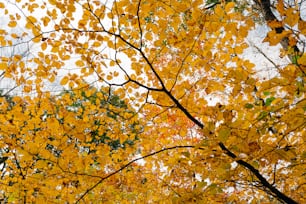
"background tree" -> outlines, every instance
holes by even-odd
[[[132,109],[106,88],[98,90],[94,88],[88,88],[72,91],[66,91],[58,96],[52,96],[46,93],[36,98],[24,97],[1,97],[1,135],[2,199],[7,203],[30,202],[48,202],[74,200],[76,194],[83,192],[100,178],[108,171],[115,170],[122,160],[126,160],[136,154],[130,148],[138,138],[141,128]]]
[[[35,57],[27,62],[32,65],[26,70],[35,79],[25,81],[24,93],[36,93],[34,98],[13,97],[17,101],[28,102],[14,107],[15,112],[5,112],[1,121],[11,122],[15,125],[5,132],[23,140],[11,142],[24,148],[11,155],[2,155],[8,158],[21,157],[24,153],[26,164],[36,163],[37,145],[49,146],[43,150],[49,154],[41,159],[44,169],[38,174],[46,180],[31,181],[23,178],[14,182],[22,187],[20,192],[34,200],[45,199],[73,202],[130,202],[134,201],[153,202],[167,201],[172,202],[266,202],[303,203],[305,188],[305,58],[303,40],[305,36],[305,24],[300,11],[301,6],[279,1],[272,4],[268,1],[254,1],[261,9],[257,16],[262,15],[271,29],[265,40],[272,46],[282,44],[281,55],[289,58],[284,65],[274,62],[266,54],[262,53],[273,65],[273,76],[260,77],[257,69],[246,57],[244,51],[248,46],[246,41],[249,31],[253,30],[256,22],[253,5],[245,2],[243,12],[235,2],[173,1],[128,0],[112,1],[51,1],[38,3],[18,2],[14,3],[4,2],[0,6],[10,19],[8,26],[12,27],[24,23],[32,42],[36,44]],[[90,82],[97,87],[106,87],[114,93],[116,102],[100,114],[95,111],[104,99],[105,90],[99,94],[91,89],[84,91]],[[75,91],[65,93],[59,100],[43,91],[45,81],[57,81]],[[36,118],[37,128],[43,128],[43,133],[33,139],[28,129],[22,133],[24,124],[16,118],[24,118],[27,122],[31,117]],[[9,70],[11,60],[19,67],[21,57],[2,58],[1,69]],[[35,169],[15,162],[16,171],[22,172]],[[57,164],[50,167],[44,163],[52,157],[59,158]],[[111,136],[104,136],[94,131],[96,126],[102,128],[102,132],[111,132]],[[2,46],[10,45],[5,32],[2,32]],[[66,147],[59,153],[57,147],[64,138]],[[9,194],[12,201],[17,198],[8,188],[4,193]],[[34,191],[34,184],[48,187]],[[8,77],[17,76],[19,72],[9,72]],[[111,121],[100,125],[96,120]],[[36,18],[38,12],[47,15]],[[117,120],[122,117],[126,119],[126,123]],[[135,138],[135,130],[142,132]],[[12,5],[16,10],[5,9]],[[49,109],[53,111],[49,119],[48,113]],[[125,108],[137,114],[137,118]],[[32,107],[34,111],[24,112]],[[215,3],[207,8],[207,3]],[[37,110],[45,110],[39,115]],[[50,183],[45,175],[49,175]]]

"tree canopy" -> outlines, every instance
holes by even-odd
[[[0,199],[7,203],[157,203],[162,202],[171,203],[305,203],[306,179],[305,87],[306,57],[305,48],[306,18],[303,14],[304,1],[293,2],[284,0],[273,2],[266,0],[242,1],[158,0],[86,0],[10,1],[0,0],[0,11],[5,20],[5,28],[0,30],[1,56],[0,60],[1,80],[9,81],[8,87],[2,89],[0,100],[0,144],[1,182]],[[248,57],[250,42],[248,35],[262,24],[268,31],[264,40],[254,46],[267,63],[252,62]],[[260,49],[263,45],[276,48],[279,54]],[[61,90],[53,91],[52,86],[61,87]]]

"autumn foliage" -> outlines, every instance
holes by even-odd
[[[305,85],[306,59],[305,46],[306,20],[298,3],[279,1],[273,4],[266,0],[241,1],[159,0],[120,0],[110,1],[86,0],[10,1],[0,0],[0,11],[6,27],[0,30],[0,60],[1,80],[10,84],[2,88],[0,100],[0,155],[1,179],[0,200],[5,203],[213,203],[305,203],[306,179]],[[266,25],[267,35],[260,44],[252,45],[248,36],[262,24]],[[251,60],[250,45],[255,47],[266,63]],[[263,45],[277,49],[277,54],[261,49]]]

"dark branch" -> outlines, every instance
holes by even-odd
[[[268,22],[274,21],[278,22],[278,20],[276,16],[273,13],[271,9],[271,5],[270,0],[254,0],[255,3],[261,8],[265,21]],[[285,50],[288,50],[289,46],[289,39],[288,37],[284,37],[280,42],[282,46]],[[280,34],[286,29],[282,26],[281,26],[274,28],[276,32],[276,33]],[[295,45],[292,47],[295,53],[300,53],[300,52],[299,48]],[[289,56],[289,57],[291,60],[293,56]]]
[[[259,171],[250,164],[244,161],[239,159],[240,160],[236,160],[237,163],[249,170],[255,175],[262,185],[270,190],[273,194],[273,196],[282,201],[289,204],[298,204],[298,203],[281,192],[267,181],[259,172]],[[228,149],[226,148],[224,144],[220,142],[219,145],[222,150],[229,156],[234,159],[237,159],[237,156]]]

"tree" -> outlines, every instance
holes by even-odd
[[[273,4],[264,0],[245,3],[209,1],[212,5],[206,6],[205,1],[153,1],[149,0],[91,1],[51,1],[39,3],[15,1],[16,3],[2,2],[0,6],[10,19],[9,28],[24,23],[32,42],[36,44],[35,57],[26,60],[17,55],[7,58],[2,57],[0,68],[9,73],[7,77],[17,80],[23,68],[33,79],[23,81],[25,95],[34,93],[34,96],[14,96],[11,108],[3,98],[1,120],[4,126],[1,131],[4,152],[2,158],[6,158],[4,171],[3,180],[8,187],[2,190],[3,195],[12,202],[34,202],[40,199],[53,201],[85,203],[94,202],[183,202],[264,202],[303,203],[306,184],[305,171],[305,112],[306,108],[305,91],[305,77],[306,55],[303,51],[306,26],[299,4],[291,5],[285,1],[279,1]],[[257,16],[262,16],[270,30],[264,40],[271,46],[282,45],[280,57],[289,57],[285,65],[271,60],[268,53],[261,52],[273,66],[274,76],[260,77],[254,64],[245,57],[244,51],[248,46],[246,38],[255,25]],[[72,90],[55,97],[44,91],[44,81],[56,82]],[[6,38],[8,33],[2,30],[1,46],[14,46]],[[94,88],[88,89],[89,84],[102,88],[101,92]],[[100,109],[103,103],[109,104],[106,109]],[[255,14],[253,5],[257,5],[259,11]],[[47,14],[37,18],[36,12]],[[14,6],[15,10],[8,9],[4,6]],[[16,185],[20,189],[16,195]]]
[[[135,114],[125,103],[106,89],[97,90],[92,87],[85,90],[66,91],[57,97],[46,94],[38,98],[3,97],[1,103],[1,118],[3,122],[1,126],[1,141],[2,187],[2,197],[8,202],[31,202],[46,201],[50,202],[68,200],[71,192],[77,192],[82,189],[81,184],[89,184],[102,176],[101,172],[107,166],[109,171],[116,167],[117,163],[132,156],[133,152],[128,151],[138,138],[141,127],[134,118]],[[83,180],[77,177],[82,174]]]

